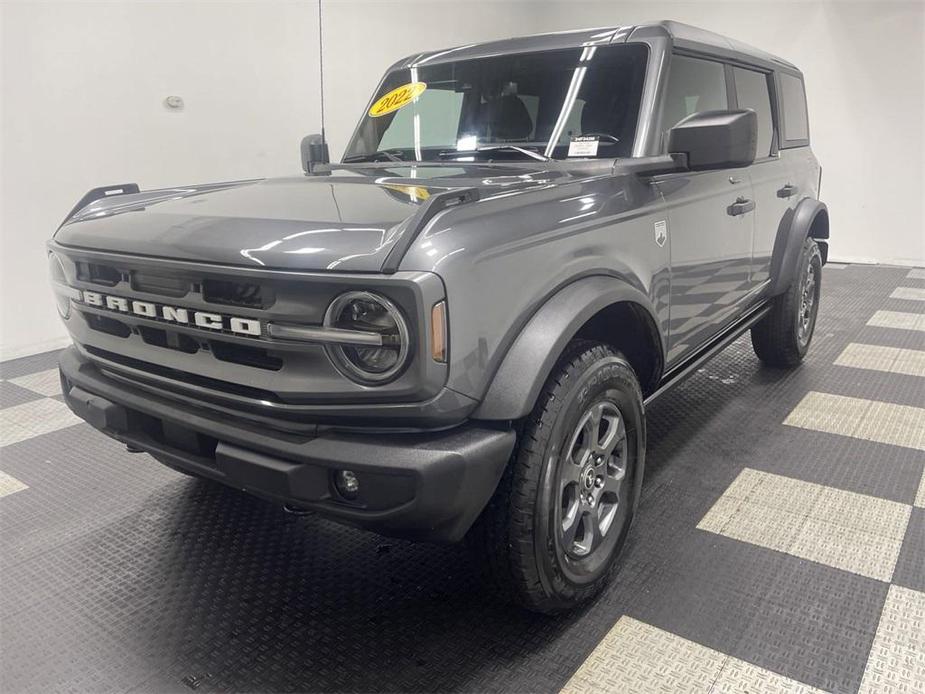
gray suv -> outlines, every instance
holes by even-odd
[[[509,595],[531,609],[553,613],[588,599],[604,586],[629,529],[644,475],[646,406],[748,329],[758,358],[775,367],[794,367],[804,358],[812,337],[829,234],[828,210],[818,199],[822,171],[811,150],[802,74],[792,64],[727,38],[672,21],[519,38],[414,55],[391,66],[373,95],[339,164],[328,163],[323,136],[308,136],[302,146],[303,176],[140,191],[134,184],[95,189],[79,202],[49,243],[49,263],[59,311],[75,343],[59,358],[63,391],[72,410],[102,432],[184,473],[226,484],[287,506],[383,533],[417,540],[473,543]]]

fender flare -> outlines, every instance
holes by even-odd
[[[804,198],[793,211],[784,217],[779,228],[774,246],[770,270],[771,284],[770,295],[774,296],[782,293],[790,287],[794,279],[798,260],[803,244],[816,220],[820,215],[824,216],[824,224],[822,232],[816,237],[821,239],[823,263],[827,258],[827,242],[823,240],[829,238],[828,210],[825,204],[812,198]]]
[[[601,310],[616,303],[626,302],[635,304],[649,316],[653,326],[659,325],[653,306],[648,296],[627,282],[614,277],[597,275],[581,279],[567,285],[552,296],[535,312],[510,346],[492,380],[487,392],[480,405],[472,415],[473,419],[494,420],[517,420],[530,413],[542,388],[567,344],[587,321]],[[656,327],[660,364],[664,364],[665,347],[663,337]]]

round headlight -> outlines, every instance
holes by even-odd
[[[338,368],[351,379],[362,383],[379,384],[393,379],[406,364],[410,353],[409,332],[404,318],[398,308],[389,300],[382,296],[369,292],[354,291],[339,295],[328,307],[324,321],[326,327],[375,335],[381,337],[381,344],[364,344],[359,339],[357,344],[331,344],[326,346],[326,350]]]
[[[59,290],[57,285],[62,285],[67,286],[68,282],[63,265],[61,261],[56,254],[50,253],[48,257],[50,277],[58,311],[62,318],[66,319],[69,317],[71,305],[68,297]]]

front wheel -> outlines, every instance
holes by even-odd
[[[642,395],[633,369],[619,353],[603,343],[582,340],[571,343],[549,378],[520,437],[518,451],[475,531],[482,538],[494,576],[524,607],[541,612],[557,612],[573,607],[597,594],[606,583],[626,537],[633,514],[645,451],[645,425]]]
[[[806,355],[814,332],[820,299],[822,259],[818,244],[809,236],[804,242],[798,262],[796,278],[787,291],[775,298],[770,312],[751,329],[751,338],[754,351],[761,361],[771,366],[790,367],[798,365]]]

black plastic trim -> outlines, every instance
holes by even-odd
[[[454,542],[460,540],[488,502],[514,449],[515,431],[471,423],[438,433],[392,434],[321,432],[316,436],[285,434],[243,424],[107,380],[83,362],[72,348],[60,355],[62,389],[68,406],[85,421],[115,439],[149,453],[167,465],[188,471],[283,504],[312,510],[331,518],[387,534],[419,540]],[[336,470],[351,469],[361,481],[361,495],[354,503],[337,497],[330,482]],[[192,441],[199,435],[210,444],[193,451],[175,436],[178,431]]]
[[[103,186],[92,189],[85,194],[71,210],[66,216],[59,226],[59,228],[65,224],[81,210],[88,205],[99,199],[112,197],[118,195],[135,194],[141,192],[137,183],[126,183],[126,184]]]
[[[594,276],[582,279],[567,285],[552,297],[532,316],[507,352],[499,368],[492,378],[490,387],[481,404],[473,414],[473,418],[483,420],[515,420],[529,414],[541,389],[566,345],[587,321],[600,311],[616,303],[627,302],[640,306],[657,327],[658,323],[645,294],[623,280],[608,276]],[[664,361],[664,348],[658,335],[658,355],[656,371],[660,372]]]
[[[766,303],[762,303],[748,311],[745,315],[709,341],[683,362],[671,368],[664,376],[658,388],[646,398],[644,402],[646,406],[650,404],[690,376],[703,364],[725,348],[764,317],[770,311],[770,306]]]
[[[791,284],[795,276],[799,256],[804,242],[816,218],[821,214],[828,216],[826,204],[811,198],[804,198],[797,205],[792,214],[784,219],[778,232],[773,251],[770,272],[772,280],[770,292],[772,296],[784,292]],[[822,238],[829,238],[827,233]]]
[[[406,227],[384,261],[381,269],[383,273],[391,274],[397,271],[401,262],[409,248],[430,221],[439,213],[451,207],[477,201],[480,195],[477,188],[463,188],[438,193],[431,196],[425,203],[406,223]]]

